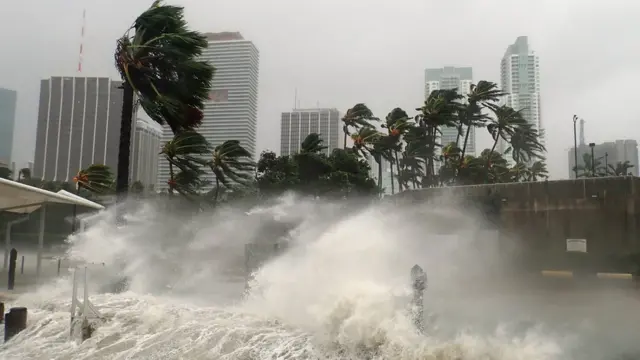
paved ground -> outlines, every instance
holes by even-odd
[[[69,261],[65,259],[60,259],[60,273],[58,273],[58,260],[59,254],[44,253],[41,264],[41,275],[39,279],[36,275],[37,261],[37,256],[35,252],[19,251],[16,269],[15,284],[13,290],[8,290],[8,269],[0,269],[0,302],[4,298],[11,297],[21,293],[27,292],[35,287],[40,283],[46,282],[58,276],[63,276],[68,274],[68,269],[70,265]],[[22,266],[22,258],[24,255],[24,266]]]

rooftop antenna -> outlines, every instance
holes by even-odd
[[[83,45],[85,33],[86,19],[86,9],[83,9],[82,24],[81,31],[81,35],[79,52],[79,56],[77,72],[82,74],[83,53]]]
[[[580,119],[580,140],[580,145],[583,146],[585,145],[585,141],[584,126],[585,122],[584,119]]]

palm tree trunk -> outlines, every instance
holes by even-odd
[[[346,126],[343,127],[344,137],[344,144],[343,149],[346,150],[347,146],[347,138],[348,134]]]
[[[401,182],[400,173],[400,165],[398,159],[398,152],[394,150],[394,155],[396,166],[396,171],[398,178],[398,191],[401,192],[403,191],[403,186]]]
[[[134,92],[133,88],[126,80],[123,84],[123,103],[121,115],[121,123],[118,158],[116,185],[116,192],[118,196],[118,200],[121,201],[126,197],[128,190],[130,159],[130,151],[133,116],[134,104]]]
[[[219,192],[219,180],[217,176],[216,177],[216,189],[214,195],[214,204],[218,205],[217,204]]]
[[[494,143],[488,156],[488,158],[486,166],[486,174],[485,183],[488,183],[489,179],[489,166],[491,162],[493,153],[497,145],[497,144],[499,137],[499,135],[494,142]]]
[[[456,178],[459,171],[460,169],[465,157],[466,153],[466,149],[468,142],[469,135],[470,131],[471,125],[468,125],[466,131],[465,138],[463,146],[460,157],[460,159],[456,172]]]
[[[381,161],[378,161],[378,185],[380,193],[382,194],[382,168]]]
[[[391,187],[392,195],[395,194],[395,189],[394,172],[393,163],[390,162],[390,169]]]
[[[169,163],[170,177],[169,189],[168,190],[170,195],[173,195],[174,178],[174,174],[173,165],[170,161]]]

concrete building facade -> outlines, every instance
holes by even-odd
[[[158,167],[159,153],[161,149],[162,127],[158,124],[151,120],[137,118],[134,132],[132,136],[130,168],[131,183],[139,181],[147,188],[155,188],[158,175]]]
[[[122,82],[105,77],[52,77],[41,81],[34,163],[32,176],[44,180],[66,182],[71,181],[78,171],[92,164],[103,164],[109,166],[115,174],[117,167],[118,151],[123,93],[121,87]]]
[[[17,98],[17,92],[12,90],[0,88],[0,162],[8,164],[12,161],[12,151],[15,127],[15,122]]]
[[[308,135],[312,133],[318,133],[324,142],[323,144],[328,147],[326,150],[327,156],[334,149],[342,147],[344,133],[342,129],[342,125],[340,112],[334,108],[319,108],[317,109],[295,109],[290,112],[283,112],[281,116],[281,144],[280,155],[288,155],[296,153],[300,150],[301,144]]]

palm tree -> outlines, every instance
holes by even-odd
[[[199,125],[203,117],[202,110],[208,95],[214,68],[198,58],[207,46],[207,38],[200,33],[188,30],[182,7],[165,5],[159,0],[155,0],[151,7],[139,16],[129,30],[118,40],[115,55],[115,63],[123,81],[123,100],[116,189],[119,194],[124,194],[128,191],[129,163],[134,97],[150,117],[160,124],[167,124],[175,134],[187,129],[193,129]]]
[[[468,142],[471,127],[479,127],[484,126],[489,119],[487,115],[483,113],[483,105],[487,103],[496,103],[504,93],[498,89],[498,84],[487,81],[480,81],[476,84],[472,84],[469,92],[466,96],[466,102],[460,112],[460,126],[466,126],[465,137],[463,145],[461,149],[461,159],[465,158]],[[459,146],[459,142],[456,140],[456,146]],[[462,133],[459,131],[459,135]]]
[[[113,174],[108,166],[99,164],[93,164],[86,168],[79,171],[73,179],[74,183],[75,183],[76,195],[80,194],[81,189],[85,189],[94,194],[105,194],[112,190],[113,182]],[[72,226],[72,232],[75,232],[76,227],[77,209],[77,205],[73,205]],[[70,191],[71,187],[67,188],[63,182],[62,190]]]
[[[528,170],[528,180],[531,181],[538,181],[538,179],[548,179],[548,171],[546,165],[543,161],[539,160],[534,162]]]
[[[84,169],[80,170],[73,180],[76,185],[76,193],[79,193],[80,189],[85,189],[93,193],[102,194],[108,193],[112,189],[113,179],[113,174],[108,166],[99,164],[94,164]]]
[[[509,140],[509,147],[505,150],[505,154],[510,154],[515,162],[529,162],[533,159],[542,159],[543,155],[546,150],[544,145],[540,141],[540,135],[536,129],[529,123],[526,123],[515,126]]]
[[[494,141],[491,149],[489,153],[493,154],[500,138],[509,142],[517,126],[526,125],[526,121],[522,115],[521,111],[517,111],[510,107],[503,105],[488,104],[489,109],[493,112],[495,118],[491,120],[487,127],[488,130]],[[487,177],[489,172],[488,171],[491,166],[491,162],[492,156],[488,156],[486,165],[487,171]]]
[[[310,133],[304,140],[301,144],[301,148],[300,153],[318,153],[324,151],[329,147],[323,145],[323,141],[318,133]]]
[[[217,202],[219,193],[220,184],[224,185],[226,188],[231,189],[233,184],[246,185],[250,183],[254,175],[255,164],[251,160],[251,153],[241,146],[239,141],[235,140],[228,140],[214,148],[211,159],[208,164],[215,176],[215,180],[216,188],[214,196],[214,202]]]
[[[176,180],[176,168],[180,171],[186,172],[193,171],[188,175],[201,174],[200,168],[207,164],[207,160],[203,158],[210,153],[210,145],[202,135],[192,130],[186,130],[175,135],[173,139],[165,144],[160,153],[166,159],[169,164],[169,178],[168,182],[169,188],[169,194],[173,194],[178,184]],[[182,185],[185,186],[184,179],[193,179],[193,177],[184,175],[182,179],[183,181]]]
[[[583,153],[583,163],[577,166],[578,174],[579,177],[593,177],[604,176],[606,172],[604,165],[602,163],[603,157],[593,159],[590,153]]]
[[[342,119],[343,124],[344,140],[344,149],[346,149],[347,138],[350,134],[350,129],[357,130],[364,127],[371,128],[369,127],[374,127],[371,123],[371,121],[379,121],[379,118],[375,117],[370,109],[366,105],[362,103],[358,103],[353,107],[348,110],[345,115]]]
[[[425,136],[428,140],[428,158],[424,158],[427,165],[425,177],[423,179],[423,186],[431,186],[436,185],[435,176],[435,150],[436,146],[441,146],[436,140],[442,127],[451,127],[460,128],[457,124],[460,105],[458,101],[462,98],[457,92],[457,90],[435,90],[430,94],[422,107],[417,109],[421,113],[416,116],[416,121],[425,134]]]
[[[402,108],[394,108],[386,117],[382,127],[387,129],[387,135],[384,146],[387,147],[391,153],[392,159],[396,166],[396,173],[400,175],[400,167],[398,154],[402,151],[403,146],[402,141],[402,137],[407,130],[413,125],[410,121],[408,114]],[[394,173],[393,166],[391,166],[391,176],[392,194],[395,193],[394,184]],[[402,182],[398,178],[398,190],[402,192]]]
[[[628,170],[634,167],[629,161],[625,161],[623,162],[618,162],[614,165],[612,164],[608,164],[607,174],[610,174],[614,176],[630,176],[634,175]]]
[[[521,162],[516,162],[509,170],[509,172],[511,176],[511,180],[515,182],[518,182],[522,180],[529,179],[530,175],[529,173],[529,169],[525,163]]]

